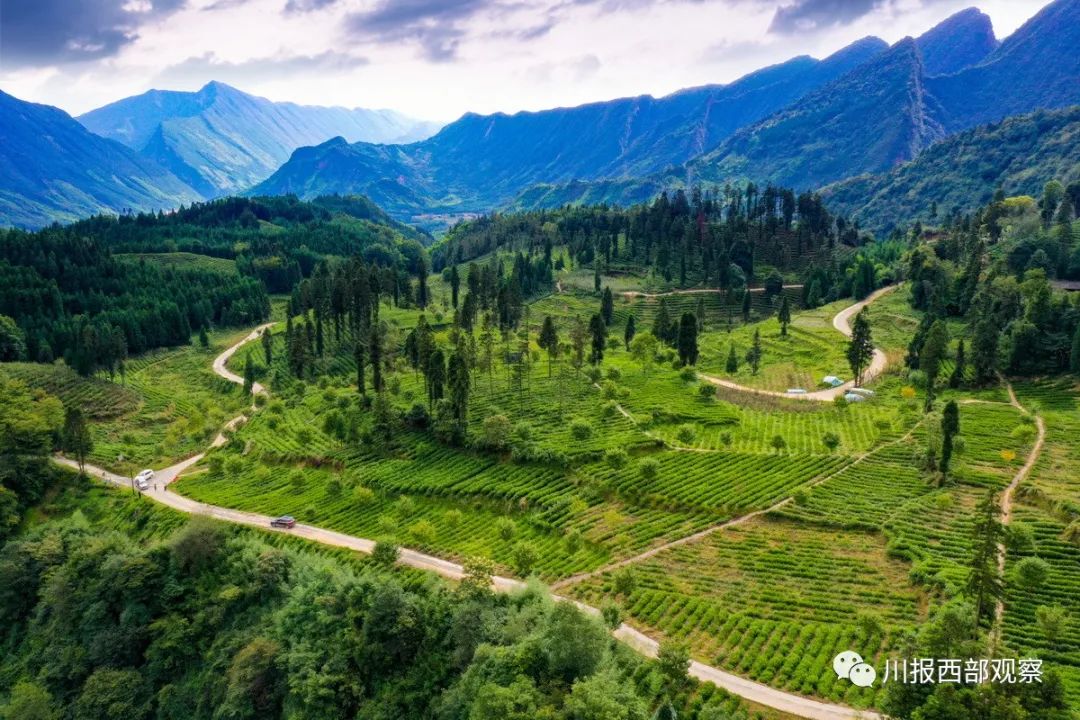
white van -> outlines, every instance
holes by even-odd
[[[136,487],[143,492],[149,488],[149,481],[153,479],[155,473],[150,469],[144,469],[135,476],[134,480]]]

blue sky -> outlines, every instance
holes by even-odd
[[[1045,4],[1046,0],[706,0],[3,0],[0,4],[0,89],[25,99],[57,105],[74,114],[153,88],[190,90],[216,79],[273,99],[313,104],[392,108],[423,119],[452,120],[467,111],[482,112],[533,110],[639,94],[662,95],[684,87],[731,81],[751,70],[804,53],[820,58],[861,37],[874,34],[891,42],[922,32],[954,12],[974,4],[991,16],[999,38],[1009,34]]]

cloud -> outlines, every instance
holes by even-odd
[[[114,55],[122,48],[136,40],[141,26],[161,20],[182,7],[186,0],[55,0],[4,0],[0,5],[0,67],[6,70],[34,66],[60,65],[100,59]]]
[[[154,80],[154,84],[166,87],[199,85],[212,80],[243,86],[263,81],[304,75],[308,73],[322,73],[347,72],[370,63],[367,58],[327,50],[317,55],[277,56],[254,58],[240,62],[224,61],[212,52],[190,58],[162,70]]]
[[[320,10],[336,4],[338,0],[287,0],[285,7],[286,14],[293,13],[305,13]]]
[[[884,3],[886,0],[796,0],[777,8],[768,32],[779,34],[790,34],[815,30],[833,26],[849,24],[869,13]]]
[[[466,32],[466,22],[481,12],[499,11],[499,4],[493,0],[382,0],[372,10],[350,14],[346,19],[346,31],[354,39],[370,40],[382,43],[406,41],[418,42],[428,60],[439,62],[451,60],[456,56],[459,45]]]

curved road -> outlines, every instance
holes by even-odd
[[[201,453],[157,472],[149,488],[143,494],[164,505],[184,513],[205,515],[219,520],[257,528],[266,531],[285,532],[319,543],[371,554],[375,541],[300,523],[290,530],[272,529],[269,516],[201,503],[170,491],[168,486],[205,456]],[[700,681],[709,682],[748,701],[810,720],[884,720],[877,713],[857,710],[843,705],[830,704],[787,692],[693,661],[688,673]],[[413,550],[401,548],[398,563],[456,580],[464,576],[464,568],[459,564]],[[645,656],[656,657],[660,643],[625,623],[614,631],[613,636]],[[258,327],[247,336],[215,358],[213,368],[218,375],[235,383],[242,384],[244,379],[225,368],[227,361],[245,344],[258,338],[261,332],[273,323],[268,323]],[[132,488],[131,479],[86,464],[83,469],[87,474],[122,488]],[[495,591],[508,592],[526,588],[526,583],[512,578],[496,576],[491,579]],[[599,609],[556,595],[555,600],[572,602],[589,615],[600,615]],[[77,470],[79,465],[69,458],[57,456],[55,462]],[[231,429],[248,419],[245,414],[228,421],[226,428]],[[227,441],[222,432],[215,439],[211,447],[218,447]],[[260,394],[268,394],[263,385],[255,384],[253,391]],[[880,291],[855,307],[855,312],[878,295]]]
[[[846,393],[856,386],[854,379],[836,387],[799,394],[762,390],[742,385],[717,377],[699,373],[699,378],[718,386],[742,392],[789,399],[831,402],[837,397]],[[896,289],[899,285],[891,285],[877,290],[865,299],[846,308],[833,317],[833,324],[835,329],[847,337],[851,337],[850,320],[864,308],[882,296]],[[887,356],[879,349],[875,347],[871,362],[863,375],[863,384],[881,374],[887,366]]]

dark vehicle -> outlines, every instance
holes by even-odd
[[[296,524],[296,520],[291,516],[282,516],[271,520],[271,527],[289,529],[293,528]]]

